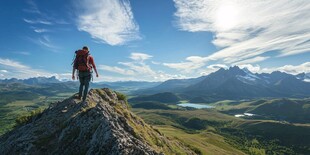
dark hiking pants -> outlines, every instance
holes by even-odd
[[[82,96],[82,91],[83,93],[83,97],[83,101],[85,101],[87,96],[89,85],[89,83],[91,79],[91,72],[87,71],[79,71],[79,79],[80,83],[79,92],[79,96]],[[84,88],[84,93],[83,91],[83,87]],[[85,86],[85,89],[84,87]]]

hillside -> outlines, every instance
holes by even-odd
[[[298,100],[281,99],[277,99],[275,100],[267,101],[254,107],[246,111],[248,112],[258,114],[263,117],[271,119],[289,121],[287,122],[302,123],[309,123],[310,121],[310,99]]]
[[[180,153],[191,154],[195,154],[192,150],[176,140],[168,139],[157,130],[153,129],[150,125],[146,124],[142,119],[131,113],[123,96],[108,89],[95,89],[89,91],[87,101],[82,103],[73,96],[61,102],[57,102],[52,104],[45,110],[41,113],[32,113],[32,116],[20,118],[16,128],[0,137],[0,152],[3,154],[76,154],[93,154],[97,153],[102,154],[157,154],[161,153],[170,154],[176,154]]]
[[[153,125],[168,136],[175,137],[181,140],[188,145],[198,149],[203,154],[251,154],[255,155],[276,154],[308,155],[310,150],[310,128],[309,124],[296,124],[270,120],[248,119],[238,118],[220,113],[216,110],[209,109],[191,110],[172,110],[154,109],[150,110],[144,109],[133,109],[133,111],[143,118],[148,123]]]
[[[280,99],[263,99],[248,101],[241,102],[231,101],[222,101],[211,104],[214,106],[220,111],[227,114],[232,115],[247,113],[255,114],[247,119],[257,119],[281,121],[292,123],[310,123],[310,98],[300,99],[296,99],[282,98]]]

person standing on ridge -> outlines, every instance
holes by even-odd
[[[75,70],[79,71],[78,72],[78,78],[80,82],[79,92],[78,95],[78,99],[81,99],[82,95],[82,91],[83,93],[83,103],[86,99],[87,93],[88,93],[89,83],[92,77],[92,70],[93,68],[96,74],[96,77],[99,77],[96,67],[95,62],[94,64],[94,59],[89,53],[89,48],[86,46],[85,46],[81,49],[83,50],[79,50],[75,51],[76,56],[73,62],[72,80],[75,80]],[[84,88],[84,93],[83,91]],[[85,89],[84,87],[85,85]]]

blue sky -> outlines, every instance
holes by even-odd
[[[271,72],[277,70],[294,74],[305,72],[310,72],[310,23],[310,4],[308,0],[291,1],[287,0],[275,1],[271,0],[255,1],[232,0],[228,1],[220,0],[216,1],[210,0],[105,0],[69,0],[65,1],[59,0],[48,1],[30,0],[0,1],[0,44],[0,79],[16,77],[17,78],[26,78],[40,76],[56,76],[60,79],[71,79],[72,62],[74,51],[85,45],[89,46],[91,53],[94,57],[100,76],[93,80],[98,81],[142,80],[151,81],[161,81],[173,78],[189,78],[208,74],[217,70],[221,67],[225,68],[235,65],[245,67],[254,72]]]

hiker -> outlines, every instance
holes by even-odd
[[[75,80],[75,70],[79,71],[78,72],[78,78],[80,82],[79,92],[78,95],[78,99],[81,99],[82,95],[82,91],[83,93],[83,102],[86,100],[87,92],[88,94],[89,83],[92,78],[92,68],[93,68],[96,74],[96,77],[99,77],[98,72],[97,72],[93,57],[89,54],[89,48],[86,46],[85,46],[81,49],[83,50],[79,50],[75,51],[76,56],[73,62],[72,80]],[[83,92],[83,88],[84,88],[84,92]]]

